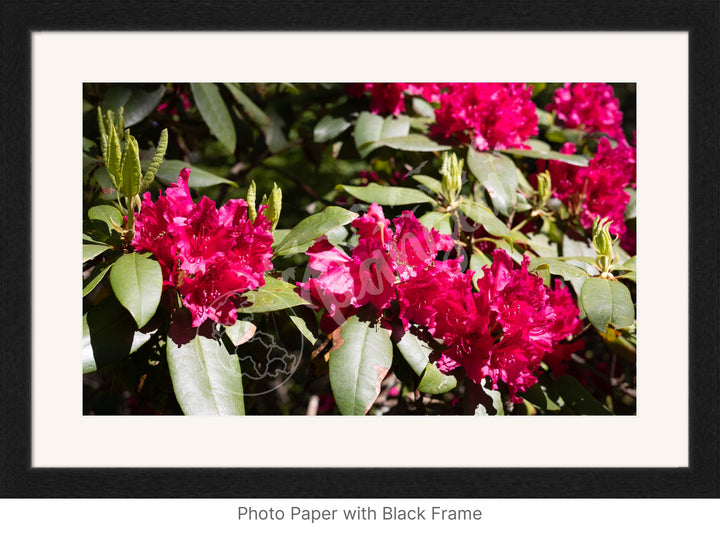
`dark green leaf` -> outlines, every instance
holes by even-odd
[[[230,153],[234,152],[236,145],[236,134],[234,125],[229,112],[216,85],[212,83],[191,83],[193,95],[199,111],[204,120],[211,131],[220,142],[227,148]]]
[[[315,126],[313,134],[313,138],[316,143],[325,143],[335,138],[347,129],[351,124],[351,123],[342,118],[334,118],[328,115],[323,117]]]
[[[103,300],[98,306],[91,308],[87,314],[83,316],[83,334],[82,351],[83,373],[94,371],[104,366],[121,360],[129,356],[133,345],[134,335],[143,333],[135,333],[135,324],[129,313],[112,296]]]
[[[229,353],[221,342],[197,335],[190,342],[179,346],[168,336],[167,343],[167,358],[170,375],[177,400],[185,414],[202,416],[217,415],[245,415],[242,376],[238,356]]]
[[[517,201],[517,191],[519,179],[519,171],[511,159],[501,153],[479,152],[471,147],[468,151],[467,164],[473,174],[488,193],[495,208],[504,215],[510,215]]]
[[[403,137],[408,135],[410,130],[410,122],[407,116],[402,115],[395,117],[390,116],[384,119],[381,117],[368,112],[362,112],[359,116],[354,131],[355,143],[359,153],[363,158],[381,145],[378,141],[387,138]]]
[[[336,206],[326,207],[322,212],[310,216],[300,222],[291,230],[286,235],[275,249],[275,255],[285,255],[304,251],[313,244],[316,239],[335,229],[344,225],[352,221],[359,216],[355,213]]]
[[[433,204],[437,204],[437,202],[426,194],[419,190],[410,188],[381,186],[377,184],[372,183],[367,186],[363,187],[340,185],[336,187],[349,193],[359,200],[369,203],[376,203],[380,205],[394,206],[423,203],[427,202]]]
[[[236,100],[254,123],[263,129],[268,128],[270,125],[271,121],[267,114],[248,97],[245,94],[241,89],[239,84],[235,83],[224,83],[225,87],[230,91]]]
[[[82,295],[84,297],[88,295],[100,282],[108,271],[112,266],[114,262],[111,262],[106,265],[102,264],[95,267],[93,272],[90,278],[84,283]]]
[[[296,291],[295,286],[282,280],[266,275],[265,278],[265,285],[257,290],[248,292],[243,294],[252,305],[238,310],[243,313],[257,313],[280,310],[303,305],[309,305],[309,303],[300,297]]]
[[[103,97],[103,107],[106,112],[112,110],[117,115],[122,106],[123,108],[133,93],[128,87],[117,85],[111,85]]]
[[[609,323],[616,329],[622,329],[632,325],[635,318],[635,310],[629,290],[621,282],[598,278],[588,278],[583,284],[580,294],[580,300],[587,317],[598,331],[605,332]]]
[[[263,128],[266,144],[272,153],[278,153],[286,147],[288,142],[283,130],[284,122],[278,113],[274,109],[269,108],[266,113],[270,119],[270,123],[267,127]]]
[[[166,89],[165,85],[161,84],[153,91],[145,91],[141,89],[134,89],[131,95],[124,105],[124,111],[123,115],[126,128],[135,125],[147,117],[150,113],[156,109],[165,93]]]
[[[147,254],[141,255],[134,252],[120,257],[113,266],[110,272],[110,283],[119,302],[131,313],[139,328],[143,327],[153,316],[159,304],[162,291],[162,274],[159,262],[150,258]]]
[[[195,166],[192,166],[180,160],[164,160],[160,166],[157,173],[157,178],[162,182],[167,184],[176,182],[183,168],[187,168],[191,169],[189,180],[189,186],[192,188],[203,188],[213,186],[220,184],[229,184],[237,187],[236,183],[221,177]]]
[[[344,415],[363,415],[369,411],[380,392],[382,382],[392,363],[392,344],[386,330],[359,320],[355,315],[344,323],[338,334],[335,335],[335,344],[329,354],[329,372],[330,382],[334,397],[340,411]]]
[[[596,399],[573,377],[569,375],[565,375],[558,378],[555,382],[555,386],[560,395],[565,403],[565,406],[571,409],[575,413],[581,415],[612,415],[611,411]]]

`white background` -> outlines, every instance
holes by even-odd
[[[32,458],[34,467],[108,466],[201,467],[352,466],[602,466],[671,467],[687,465],[687,317],[687,238],[688,42],[686,33],[469,33],[370,33],[347,34],[229,33],[197,34],[171,33],[34,33],[33,38],[33,337]],[[638,417],[488,418],[239,417],[224,418],[148,417],[82,417],[80,260],[82,83],[91,81],[570,81],[637,82],[638,170]],[[407,448],[387,447],[405,441]]]

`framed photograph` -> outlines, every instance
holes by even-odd
[[[166,497],[171,498],[394,497],[718,497],[718,250],[718,6],[712,2],[654,3],[649,18],[643,6],[575,4],[545,6],[438,4],[389,5],[249,3],[207,9],[200,28],[177,3],[129,11],[121,23],[111,6],[34,11],[31,1],[2,21],[9,45],[3,52],[3,321],[0,497]]]

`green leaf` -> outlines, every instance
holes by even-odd
[[[236,134],[234,125],[229,112],[216,85],[212,83],[191,83],[192,92],[199,111],[202,117],[211,131],[220,142],[227,148],[230,153],[234,153],[236,145]]]
[[[265,285],[257,290],[247,292],[243,294],[252,305],[238,309],[240,313],[257,313],[273,311],[285,309],[297,306],[309,305],[309,303],[300,297],[296,291],[296,286],[266,274],[265,279]]]
[[[105,245],[87,244],[83,244],[83,263],[98,256],[112,247]]]
[[[313,138],[316,143],[325,143],[335,138],[347,129],[351,124],[351,123],[342,118],[336,118],[326,115],[316,124],[313,134]]]
[[[396,343],[398,349],[413,370],[418,376],[422,376],[429,362],[429,357],[432,352],[431,348],[426,344],[420,340],[412,333],[406,332]]]
[[[420,152],[430,152],[448,150],[452,148],[450,145],[441,145],[433,141],[427,137],[419,134],[410,134],[406,136],[383,138],[378,141],[378,144],[388,146],[397,150],[402,150]]]
[[[270,127],[271,120],[269,116],[248,97],[241,89],[239,84],[235,83],[224,83],[224,85],[231,93],[235,99],[254,123],[263,129]]]
[[[167,358],[170,375],[177,400],[186,415],[200,416],[221,415],[245,415],[242,375],[238,357],[229,353],[221,342],[197,335],[190,342],[179,346],[169,336],[167,340]]]
[[[565,154],[550,150],[549,146],[543,143],[544,147],[535,145],[538,148],[524,149],[507,149],[502,151],[502,152],[522,157],[547,160],[554,160],[580,167],[587,167],[589,163],[588,159],[581,155],[575,154]]]
[[[125,105],[132,95],[131,89],[125,86],[117,85],[111,85],[103,97],[103,108],[107,111],[112,111],[117,115],[122,107]]]
[[[526,237],[518,231],[513,231],[507,228],[506,224],[493,214],[493,212],[487,207],[467,199],[461,199],[459,206],[460,210],[469,218],[478,224],[482,225],[487,232],[492,235],[509,239],[514,242],[526,242]]]
[[[349,193],[359,200],[369,203],[376,203],[380,205],[395,206],[423,203],[427,202],[436,205],[436,201],[420,190],[402,187],[388,187],[372,183],[364,187],[352,186],[338,185],[337,189],[343,190]]]
[[[633,256],[626,261],[617,268],[627,271],[637,271],[636,258],[636,256]]]
[[[105,159],[105,168],[115,189],[118,191],[122,183],[122,169],[121,165],[122,159],[122,152],[119,135],[115,129],[114,124],[110,123],[109,128],[108,137],[106,142],[107,154],[104,155]]]
[[[263,128],[264,135],[266,144],[269,150],[274,154],[281,151],[286,147],[288,142],[283,130],[284,122],[279,114],[273,108],[268,108],[267,114],[270,119],[270,123],[267,127]]]
[[[573,377],[569,375],[565,375],[556,379],[555,383],[555,387],[565,403],[564,407],[568,407],[575,413],[581,415],[612,415],[611,411],[596,399]]]
[[[468,151],[467,164],[473,174],[488,193],[495,208],[504,215],[509,215],[517,202],[517,191],[519,180],[519,171],[511,159],[501,153],[479,152],[471,147]]]
[[[115,226],[121,227],[124,220],[121,212],[115,206],[109,205],[97,205],[92,207],[88,211],[88,218],[91,220],[98,220],[103,222],[107,225],[108,233],[111,233]]]
[[[299,252],[303,252],[314,243],[316,239],[334,229],[342,226],[352,221],[359,216],[355,213],[336,206],[326,207],[321,213],[311,215],[296,225],[285,237],[282,241],[275,249],[275,254],[279,256]]]
[[[142,255],[134,253],[121,256],[113,266],[110,272],[110,283],[119,302],[131,313],[140,329],[153,317],[159,304],[162,291],[162,273],[159,263],[151,258],[146,254]]]
[[[434,229],[443,234],[452,235],[451,218],[451,214],[431,211],[424,214],[418,219],[427,229]]]
[[[257,327],[249,321],[238,320],[231,326],[226,326],[225,331],[231,341],[235,346],[239,346],[245,343],[253,337]]]
[[[92,308],[82,317],[83,325],[82,358],[84,374],[101,368],[106,365],[116,362],[128,357],[132,348],[135,335],[140,333],[135,333],[135,325],[131,316],[118,302],[114,297],[110,296],[102,301],[98,306]]]
[[[413,111],[419,115],[431,119],[435,120],[435,108],[428,102],[424,98],[414,97],[412,100],[412,105]]]
[[[157,108],[166,91],[165,84],[161,84],[154,90],[149,92],[141,89],[133,89],[131,95],[124,104],[124,108],[123,115],[126,128],[135,125],[144,119]]]
[[[335,337],[335,342],[329,354],[329,372],[330,382],[334,397],[340,411],[344,415],[363,415],[369,411],[380,392],[382,382],[392,363],[392,344],[386,330],[364,322],[353,316],[344,323]]]
[[[290,319],[300,332],[310,343],[314,345],[317,341],[317,339],[308,328],[305,320],[299,316],[289,315]]]
[[[556,258],[551,258],[541,257],[539,258],[533,258],[530,262],[528,269],[532,272],[536,271],[544,267],[549,270],[549,272],[555,275],[561,276],[564,280],[569,281],[578,277],[588,277],[589,275],[585,270]]]
[[[488,256],[481,252],[477,252],[471,255],[469,263],[469,269],[475,272],[473,276],[473,283],[483,276],[482,266],[483,267],[492,263],[491,259]]]
[[[477,384],[467,378],[465,381],[465,389],[463,403],[465,413],[477,416],[487,416],[504,415],[504,407],[500,391],[485,386],[481,384]]]
[[[381,146],[380,140],[408,136],[410,129],[410,122],[407,116],[401,115],[396,117],[390,116],[384,119],[377,115],[367,112],[362,112],[359,116],[354,129],[355,144],[360,154],[363,158],[377,148]]]
[[[561,410],[561,407],[554,402],[547,393],[546,388],[537,382],[534,386],[524,392],[517,394],[521,397],[529,402],[537,408],[543,411],[549,411],[553,412]]]
[[[191,169],[189,180],[189,186],[192,188],[202,188],[209,187],[221,184],[228,184],[237,187],[236,183],[204,170],[196,166],[192,166],[181,160],[164,160],[158,169],[157,178],[163,183],[168,184],[176,182],[183,168],[187,168]]]
[[[434,193],[438,195],[442,195],[442,183],[438,180],[428,176],[419,174],[414,174],[409,176],[410,177],[429,189]]]
[[[434,363],[428,363],[422,375],[421,380],[418,386],[418,390],[423,393],[432,394],[440,394],[448,392],[457,386],[457,379],[451,375],[446,375],[440,371]]]
[[[101,264],[95,267],[91,277],[84,284],[83,289],[82,296],[85,297],[101,282],[105,275],[112,266],[114,262],[111,262],[107,264]]]
[[[595,277],[586,279],[579,294],[582,307],[590,321],[597,330],[605,333],[609,323],[616,329],[622,329],[632,325],[635,318],[635,310],[629,290],[620,282]]]

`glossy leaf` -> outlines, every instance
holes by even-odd
[[[521,233],[510,229],[487,207],[475,202],[465,199],[461,199],[459,206],[461,211],[469,218],[476,223],[482,225],[487,232],[491,235],[510,239],[515,242],[522,242],[526,241],[526,237]]]
[[[392,363],[392,344],[386,330],[362,321],[354,316],[345,322],[335,336],[335,342],[329,354],[329,374],[332,391],[339,410],[344,415],[363,415],[369,411],[380,392],[382,382]]]
[[[517,191],[519,179],[519,172],[512,160],[503,154],[487,152],[479,152],[471,147],[468,151],[467,162],[469,168],[478,181],[488,193],[495,208],[504,215],[510,214],[517,201]]]
[[[98,256],[112,247],[105,245],[87,244],[83,244],[83,263]]]
[[[408,136],[410,129],[410,122],[407,116],[401,115],[396,117],[390,116],[384,119],[377,115],[367,112],[362,112],[359,116],[354,129],[355,144],[360,154],[363,158],[381,145],[378,141],[389,138],[394,138]]]
[[[264,134],[266,144],[269,150],[273,153],[277,153],[281,151],[286,147],[288,142],[283,130],[284,123],[279,114],[270,108],[266,112],[270,120],[270,124],[262,129]]]
[[[252,305],[238,309],[243,313],[257,313],[273,311],[285,309],[297,306],[309,305],[309,303],[300,297],[296,291],[296,286],[266,274],[265,279],[265,285],[257,290],[248,292],[243,295]]]
[[[378,143],[398,150],[402,150],[420,152],[430,152],[448,150],[452,148],[451,146],[438,144],[427,137],[419,134],[411,134],[404,136],[379,139]]]
[[[104,204],[102,205],[98,205],[91,207],[88,211],[88,218],[91,220],[96,220],[103,221],[107,226],[109,234],[115,226],[121,227],[123,223],[123,216],[119,209],[113,206]]]
[[[580,167],[587,167],[589,163],[588,159],[581,155],[575,154],[565,154],[555,151],[550,150],[528,149],[506,149],[503,152],[522,157],[547,160],[554,160]]]
[[[332,230],[342,226],[352,221],[359,216],[355,213],[336,206],[326,207],[321,213],[311,215],[300,222],[291,230],[287,234],[275,249],[275,255],[286,255],[304,251],[313,244],[316,239],[324,235]]]
[[[190,342],[179,346],[169,336],[167,340],[167,358],[170,375],[177,400],[186,415],[208,416],[213,415],[245,415],[241,367],[238,357],[229,353],[222,342],[196,335]]]
[[[153,316],[159,304],[162,291],[162,273],[159,263],[145,254],[132,253],[121,256],[115,263],[110,272],[110,283],[119,302],[131,313],[137,324],[138,328],[142,328]]]
[[[568,281],[580,277],[589,277],[588,273],[583,269],[567,262],[556,258],[551,258],[541,257],[531,259],[528,269],[532,272],[544,267],[548,269],[550,273],[557,275]]]
[[[235,99],[254,123],[262,128],[266,128],[270,126],[271,121],[270,117],[245,94],[241,89],[239,84],[235,83],[224,83],[224,85],[231,93]]]
[[[432,211],[431,212],[427,212],[418,218],[419,221],[429,229],[434,229],[443,234],[452,235],[451,218],[451,214]]]
[[[181,160],[164,160],[158,169],[157,174],[157,178],[163,183],[168,184],[176,182],[183,168],[187,168],[191,169],[189,180],[189,187],[194,188],[200,188],[209,187],[221,184],[228,184],[237,187],[236,183],[195,166],[192,166]]]
[[[440,394],[448,392],[457,386],[457,379],[451,375],[446,375],[440,371],[434,363],[428,363],[422,375],[421,380],[418,386],[418,390],[423,393],[432,394]]]
[[[618,329],[622,329],[632,325],[635,318],[635,311],[630,292],[621,282],[594,277],[588,279],[583,283],[580,295],[581,304],[588,318],[597,330],[605,333],[609,324]]]
[[[433,178],[426,175],[418,174],[409,175],[411,178],[429,189],[434,193],[438,195],[442,195],[442,183],[438,180]]]
[[[112,262],[106,265],[101,264],[95,267],[93,272],[90,278],[84,282],[83,290],[82,295],[84,297],[88,295],[102,280],[111,267],[112,267],[113,263]]]
[[[406,332],[396,343],[398,349],[413,370],[418,376],[422,376],[429,362],[429,357],[432,351],[430,347],[410,332]]]
[[[129,313],[118,302],[114,297],[110,296],[102,301],[98,306],[92,308],[82,317],[83,327],[82,354],[83,373],[91,372],[128,357],[132,349],[135,333],[135,323]]]
[[[419,190],[411,188],[382,186],[372,183],[367,186],[362,187],[339,185],[337,188],[345,191],[360,200],[369,203],[376,203],[380,205],[395,206],[424,203],[438,204],[435,200]]]
[[[300,316],[290,315],[289,318],[304,337],[313,345],[317,342],[317,338],[312,333],[307,326],[306,321],[302,318]]]
[[[320,119],[316,125],[313,132],[313,138],[316,143],[324,143],[334,139],[347,129],[351,124],[351,123],[342,118],[336,118],[326,115]]]
[[[160,103],[166,91],[166,85],[162,84],[152,91],[147,91],[140,89],[133,89],[131,95],[124,104],[124,108],[123,115],[126,128],[135,125],[144,119],[154,111]]]
[[[481,252],[477,252],[471,255],[469,263],[469,269],[475,272],[473,276],[473,283],[483,276],[482,266],[483,267],[492,263],[491,259],[488,256]]]
[[[233,153],[236,146],[236,134],[234,124],[217,86],[212,83],[191,83],[193,95],[199,111],[203,119],[215,137],[226,147],[229,152]]]

